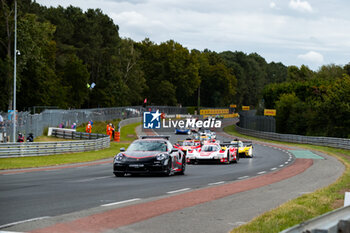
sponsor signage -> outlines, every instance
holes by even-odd
[[[229,109],[201,109],[200,111],[200,115],[218,114],[227,114],[229,113]]]
[[[237,105],[236,104],[232,104],[231,103],[230,108],[237,108]]]
[[[274,109],[264,109],[264,115],[267,116],[276,116],[276,110]]]
[[[242,106],[242,110],[246,110],[244,111],[250,110],[250,106]]]

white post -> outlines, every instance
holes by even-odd
[[[15,14],[14,18],[15,22],[14,37],[14,82],[13,99],[13,142],[16,142],[16,65],[17,47],[17,1],[15,0]]]
[[[350,192],[345,192],[344,204],[344,208],[346,206],[350,206]]]

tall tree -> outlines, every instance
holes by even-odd
[[[53,34],[55,30],[54,26],[48,22],[39,22],[35,14],[26,14],[18,21],[18,48],[21,54],[18,58],[18,76],[17,80],[18,94],[18,105],[20,109],[35,105],[61,105],[61,101],[60,97],[62,93],[60,92],[61,83],[55,72],[56,50],[56,44],[53,40]]]

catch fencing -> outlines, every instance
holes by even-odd
[[[135,117],[127,119],[126,119],[119,122],[118,126],[118,130],[120,133],[120,129],[124,126],[130,124],[141,122],[142,118],[143,117]]]
[[[78,152],[83,152],[95,150],[99,150],[110,147],[110,139],[108,135],[100,134],[91,134],[79,132],[64,130],[66,129],[52,129],[52,135],[59,138],[70,139],[84,139],[82,140],[65,141],[47,142],[35,142],[13,143],[0,143],[0,158],[12,157],[33,156],[37,156],[58,154]]]
[[[46,110],[39,114],[31,114],[28,112],[19,112],[15,115],[17,119],[16,124],[16,137],[20,131],[25,136],[32,132],[35,137],[42,135],[45,128],[52,127],[57,127],[61,124],[66,128],[70,128],[73,123],[79,125],[91,121],[109,121],[115,119],[125,119],[135,117],[141,117],[144,111],[154,111],[158,110],[167,114],[187,114],[187,108],[160,106],[151,106],[144,108],[140,106],[131,106],[129,107],[104,108],[68,110],[56,109]],[[0,112],[5,121],[0,126],[0,142],[7,142],[12,141],[13,127],[13,114]]]
[[[252,110],[248,111],[243,111],[239,112],[240,119],[239,126],[243,128],[260,131],[271,132],[276,132],[276,122],[274,117],[270,116],[266,116],[254,115],[256,114],[256,110]]]
[[[350,149],[350,139],[337,138],[329,137],[324,137],[306,136],[290,134],[281,134],[270,132],[266,132],[254,130],[243,128],[239,126],[236,126],[237,131],[240,133],[251,136],[266,139],[279,141],[296,143],[307,144],[326,146],[343,149]]]

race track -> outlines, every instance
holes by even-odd
[[[185,176],[162,177],[158,176],[128,176],[117,179],[112,172],[112,162],[98,165],[55,170],[39,171],[0,175],[0,208],[5,211],[0,212],[0,223],[2,227],[16,222],[39,218],[45,218],[101,206],[111,203],[121,202],[126,200],[139,199],[168,195],[219,184],[227,183],[232,181],[245,179],[275,171],[292,163],[293,159],[285,150],[254,144],[254,158],[241,158],[238,164],[210,164],[188,165]],[[187,136],[173,135],[170,141],[174,142]]]

